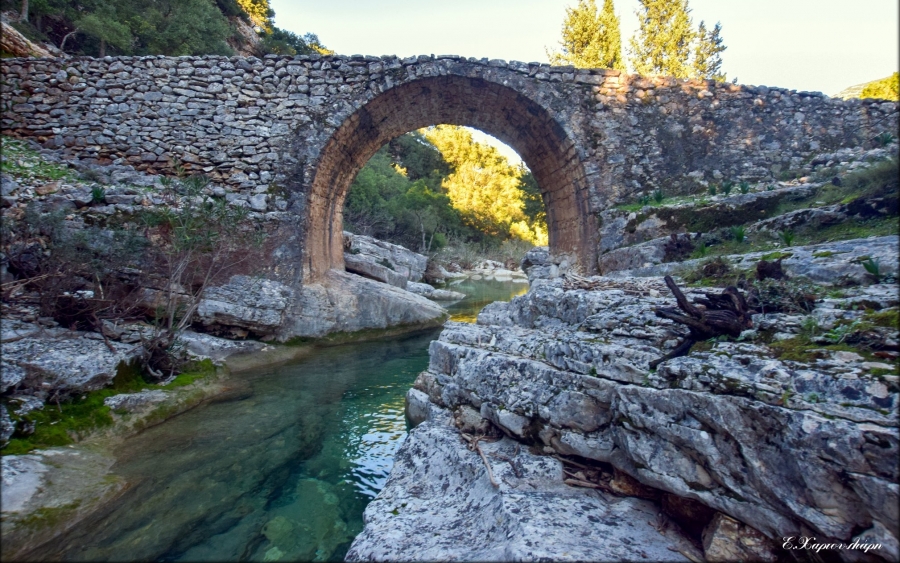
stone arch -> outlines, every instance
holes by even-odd
[[[308,211],[304,258],[306,270],[315,278],[331,268],[343,269],[342,210],[346,193],[357,173],[382,145],[401,134],[434,124],[448,124],[474,127],[496,137],[516,150],[531,170],[541,190],[547,214],[550,248],[553,253],[572,255],[589,273],[596,269],[596,228],[589,212],[587,180],[577,147],[566,131],[544,107],[509,87],[477,77],[447,75],[414,80],[394,87],[376,96],[345,120],[326,143],[319,156],[308,193]]]

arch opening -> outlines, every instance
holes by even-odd
[[[528,166],[541,190],[546,211],[550,250],[556,254],[567,254],[578,260],[584,270],[592,273],[596,267],[594,222],[590,220],[585,173],[575,145],[563,129],[543,107],[512,89],[483,79],[449,75],[416,80],[393,88],[377,96],[345,120],[328,141],[320,154],[308,195],[308,218],[304,255],[306,270],[315,278],[332,268],[343,269],[342,213],[345,196],[356,174],[383,145],[399,135],[435,124],[448,124],[472,127],[488,133],[513,148]]]

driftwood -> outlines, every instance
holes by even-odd
[[[671,352],[663,357],[650,362],[650,368],[654,369],[662,362],[677,357],[687,355],[695,343],[724,335],[737,337],[746,329],[752,326],[751,315],[744,296],[733,286],[729,286],[720,294],[706,293],[706,298],[696,298],[693,303],[689,302],[670,276],[665,276],[665,283],[675,296],[678,308],[656,308],[655,315],[687,326],[690,330],[689,335]]]

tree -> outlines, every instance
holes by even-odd
[[[137,34],[140,39],[140,54],[160,54],[170,56],[177,56],[211,54],[229,55],[233,52],[224,40],[232,34],[231,26],[218,8],[209,0],[149,0],[141,15],[140,27]]]
[[[118,20],[115,13],[108,12],[104,13],[97,12],[86,15],[75,22],[75,29],[94,37],[100,41],[99,54],[100,58],[106,56],[107,45],[112,45],[124,53],[130,52],[133,40],[130,29]]]
[[[639,28],[636,36],[631,38],[631,61],[636,73],[644,75],[663,74],[681,78],[690,78],[695,74],[691,62],[691,48],[696,35],[691,26],[690,11],[687,0],[640,0],[641,6],[637,12],[639,20]]]
[[[860,98],[877,98],[897,101],[900,97],[900,73],[895,73],[888,77],[866,84],[860,94]]]
[[[720,35],[721,29],[721,24],[717,22],[711,31],[707,29],[703,20],[699,25],[694,51],[693,63],[694,77],[724,82],[727,78],[721,69],[722,61],[720,53],[727,50]]]
[[[169,205],[159,210],[144,213],[143,218],[152,249],[148,254],[148,260],[154,263],[149,269],[160,274],[162,288],[156,292],[155,309],[156,325],[151,337],[143,342],[146,353],[143,367],[156,378],[175,373],[181,366],[184,360],[172,351],[177,337],[189,326],[208,288],[227,279],[232,272],[242,264],[256,259],[253,250],[261,248],[265,233],[261,226],[250,221],[247,208],[229,205],[224,199],[214,199],[203,194],[210,180],[202,175],[180,179],[162,178],[163,191],[162,196]],[[153,287],[152,283],[144,282],[144,286]]]
[[[603,10],[598,14],[595,0],[580,0],[576,7],[566,9],[566,17],[563,24],[560,52],[548,53],[552,64],[560,65],[567,64],[580,68],[611,68],[621,70],[625,69],[621,51],[621,37],[619,20],[614,11],[613,0],[604,0]]]
[[[440,125],[426,130],[425,137],[440,150],[453,172],[445,179],[442,185],[454,208],[460,212],[465,223],[486,234],[503,239],[513,236],[537,244],[545,244],[546,227],[525,214],[526,195],[523,190],[521,178],[524,170],[511,164],[494,148],[489,145],[475,142],[470,132],[462,127]]]

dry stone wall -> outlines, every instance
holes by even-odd
[[[475,126],[512,145],[532,169],[545,195],[553,250],[576,253],[590,269],[597,263],[597,216],[601,210],[661,187],[669,194],[697,191],[702,182],[721,179],[759,181],[803,165],[816,152],[870,143],[878,133],[897,129],[897,103],[832,99],[819,94],[774,88],[625,75],[613,70],[591,70],[450,56],[378,57],[353,55],[249,58],[203,57],[147,57],[39,59],[2,60],[2,133],[35,139],[50,147],[61,147],[76,157],[131,164],[141,170],[165,173],[177,166],[209,175],[237,200],[266,199],[285,194],[298,221],[300,247],[293,259],[315,272],[342,265],[340,212],[346,190],[359,168],[387,140],[412,129],[439,122]]]

